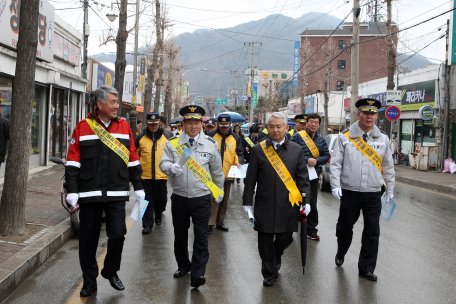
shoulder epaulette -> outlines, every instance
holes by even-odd
[[[174,136],[170,138],[169,137],[168,141],[179,138],[178,136]]]
[[[348,128],[344,129],[341,133],[342,134],[350,130],[348,129],[350,128]]]
[[[205,138],[210,141],[214,143],[215,145],[216,141],[213,137],[212,137],[208,135],[206,135]]]
[[[388,136],[388,134],[382,130],[380,130],[380,132]]]

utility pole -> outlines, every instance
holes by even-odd
[[[133,99],[131,104],[132,108],[129,113],[130,117],[130,127],[132,131],[134,141],[136,138],[136,134],[137,118],[138,114],[136,110],[137,100],[137,64],[138,46],[138,42],[139,20],[139,12],[140,0],[136,0],[136,12],[135,31],[135,35],[134,56],[133,79]]]
[[[251,98],[249,112],[249,120],[251,124],[250,125],[254,124],[253,123],[253,110],[254,96],[253,91],[254,93],[254,86],[253,88],[254,80],[254,71],[253,67],[254,63],[254,46],[255,42],[252,42],[251,44],[252,48],[252,52],[251,71],[251,88],[250,92]]]
[[[85,0],[83,5],[84,7],[84,15],[83,36],[83,67],[82,72],[84,80],[85,79],[87,79],[87,56],[88,36],[89,31],[88,18],[88,0]]]
[[[359,73],[359,30],[360,26],[359,22],[359,18],[361,10],[360,5],[360,0],[354,0],[353,17],[353,34],[351,50],[352,51],[351,62],[351,80],[352,78],[351,87],[351,99],[350,122],[350,126],[357,121],[357,109],[355,105],[358,100]]]
[[[445,73],[445,80],[446,84],[444,106],[444,113],[445,117],[444,124],[444,134],[443,138],[444,138],[442,158],[442,163],[441,167],[443,167],[444,160],[448,157],[449,135],[449,121],[450,117],[449,113],[450,107],[450,67],[451,67],[448,63],[448,57],[452,55],[449,52],[450,47],[449,44],[449,40],[450,20],[447,20],[446,41],[446,50]]]
[[[236,111],[237,101],[237,82],[238,74],[237,76],[238,71],[236,69],[235,74],[235,82],[234,95],[233,93],[234,97],[234,108]]]
[[[394,79],[394,75],[396,68],[396,51],[393,43],[393,39],[391,34],[392,32],[391,28],[392,26],[392,0],[386,0],[387,6],[387,20],[386,24],[388,37],[386,37],[387,43],[387,90],[394,90],[395,86]],[[393,126],[395,122],[391,121],[389,124],[386,115],[386,111],[379,114],[379,119],[384,121],[383,127],[383,131],[390,136],[390,140],[392,140],[392,134]]]

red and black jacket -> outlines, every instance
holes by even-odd
[[[87,123],[86,119],[79,122],[73,132],[65,169],[65,175],[66,181],[64,186],[67,190],[67,193],[79,193],[79,198],[78,203],[125,201],[129,200],[130,189],[129,182],[131,181],[135,191],[143,189],[141,178],[142,170],[136,150],[131,130],[129,125],[123,118],[114,118],[107,129],[107,131],[129,149],[130,153],[128,167],[123,159],[102,142]],[[87,119],[95,119],[101,126],[106,127],[99,119],[97,114],[89,113]]]

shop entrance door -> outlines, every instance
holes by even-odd
[[[60,89],[54,89],[51,105],[50,134],[50,149],[49,153],[51,157],[55,157],[66,158],[66,126],[67,118],[63,111],[67,110],[67,96],[68,92],[64,90]]]

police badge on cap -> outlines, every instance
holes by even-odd
[[[147,124],[158,124],[160,121],[158,113],[152,112],[154,113],[147,113],[146,120]]]
[[[183,120],[187,120],[191,119],[202,120],[203,115],[204,117],[205,112],[204,108],[201,107],[196,105],[188,105],[183,107],[179,110],[179,114],[183,117]]]
[[[365,98],[358,100],[355,105],[360,111],[365,112],[377,113],[379,111],[377,110],[381,108],[381,102],[378,100],[371,98]]]
[[[306,123],[307,121],[307,116],[303,114],[299,114],[294,117],[295,121],[299,122],[300,123]]]
[[[218,125],[220,127],[230,127],[231,125],[231,119],[230,115],[226,114],[220,114],[217,119]]]

